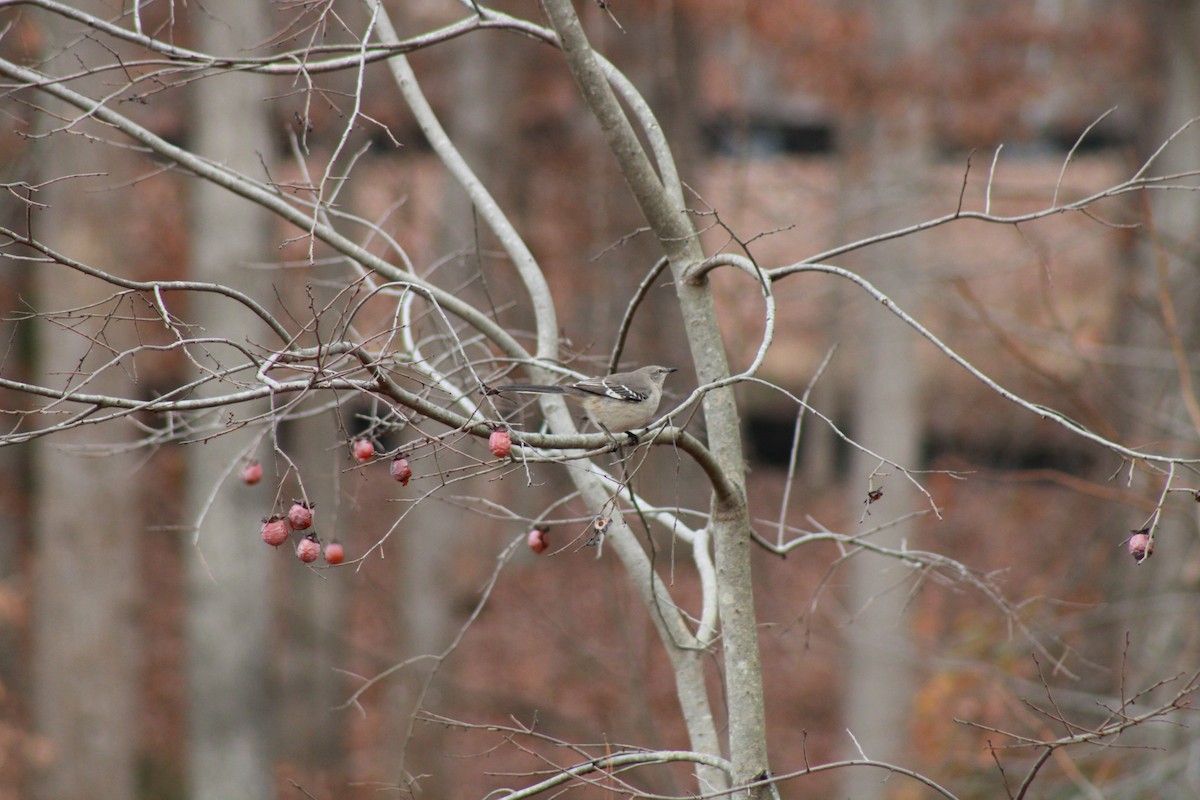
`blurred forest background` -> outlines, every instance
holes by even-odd
[[[670,671],[620,564],[579,545],[588,525],[555,470],[501,472],[467,487],[439,487],[435,457],[412,457],[413,484],[392,481],[385,462],[356,463],[347,442],[365,434],[390,453],[409,435],[372,427],[381,410],[370,398],[353,398],[278,429],[284,461],[262,437],[221,444],[114,440],[98,427],[0,448],[0,798],[193,798],[188,775],[245,761],[240,797],[484,797],[565,756],[559,742],[686,747]],[[838,544],[815,541],[783,557],[762,547],[754,555],[772,765],[781,772],[854,755],[849,726],[867,751],[928,775],[966,799],[1004,796],[993,745],[1014,744],[994,729],[1047,739],[1084,730],[1127,696],[1200,667],[1200,507],[1185,490],[1164,502],[1153,557],[1137,566],[1123,544],[1158,509],[1165,480],[1002,400],[847,283],[812,274],[779,286],[779,329],[761,374],[795,395],[813,389],[796,451],[796,408],[753,383],[738,388],[758,536],[775,543],[779,519],[799,530],[852,532],[890,523],[891,542],[956,558],[1003,592],[1004,606],[970,584],[886,567],[863,590]],[[646,96],[670,138],[707,251],[744,245],[759,264],[777,266],[969,207],[1015,216],[1121,183],[1200,109],[1200,9],[1183,0],[970,0],[958,3],[851,0],[576,2],[592,41]],[[999,383],[1118,442],[1199,457],[1200,417],[1191,372],[1200,364],[1199,196],[1179,191],[1133,193],[1014,226],[963,220],[824,260],[862,273]],[[554,48],[486,29],[411,55],[414,70],[447,130],[537,254],[559,305],[563,336],[583,372],[600,373],[628,301],[659,255]],[[265,76],[244,95],[203,103],[212,79],[143,88],[119,109],[168,140],[290,185],[319,174],[336,150],[357,158],[338,202],[396,237],[418,268],[508,310],[516,293],[487,272],[498,250],[421,135],[381,62],[356,70],[321,75],[319,90]],[[35,230],[62,252],[135,280],[222,279],[296,315],[333,300],[336,268],[291,228],[229,197],[206,197],[194,180],[142,153],[48,135],[39,104],[7,91],[0,151],[2,227]],[[1058,749],[1039,777],[1039,798],[1200,797],[1200,739],[1181,717],[1128,731],[1119,748]],[[179,45],[203,50],[290,47],[338,28],[363,31],[363,4],[143,2],[140,24]],[[23,262],[12,245],[0,252],[0,370],[5,378],[54,384],[79,347],[67,324],[37,324],[33,309],[83,307],[95,299],[74,272]],[[78,22],[18,3],[0,3],[3,57],[69,74],[114,55]],[[320,536],[341,540],[356,565],[311,568],[259,541],[260,520],[296,498],[315,500]],[[660,278],[633,330],[624,366],[688,363],[673,293]],[[716,275],[723,329],[734,363],[751,359],[762,329],[761,299],[740,280]],[[929,797],[928,788],[864,771],[875,788],[853,788],[836,769],[782,784],[783,797]],[[247,664],[247,684],[229,688],[230,716],[200,721],[188,690],[219,660]],[[177,349],[142,360],[122,390],[147,399],[185,381],[192,367]],[[408,0],[388,4],[402,36],[449,24],[468,12],[450,0]],[[656,540],[661,576],[685,602],[700,591],[667,536]],[[1200,168],[1200,131],[1185,130],[1159,157],[1158,173]],[[641,778],[643,791],[688,797],[688,769],[671,767]],[[687,499],[704,488],[675,484],[672,459],[664,456],[642,490]],[[930,503],[845,436],[922,473]],[[576,514],[551,528],[551,550],[535,555],[523,543],[535,518]],[[76,0],[68,5],[129,26],[129,3]],[[0,419],[33,405],[28,395],[0,389]],[[261,458],[266,477],[248,486],[237,475],[246,458]],[[541,22],[534,2],[497,2],[494,7]],[[1150,708],[1181,688],[1181,681],[1157,688],[1132,708]],[[21,186],[54,179],[36,199],[51,208],[30,209]],[[196,509],[218,532],[193,545]],[[598,780],[573,796],[624,796]],[[682,398],[696,379],[682,372],[667,389]],[[345,115],[360,102],[364,117],[344,139]],[[1006,751],[999,757],[1032,760],[1040,751]],[[1172,488],[1200,488],[1190,473]],[[545,741],[516,735],[534,725]]]

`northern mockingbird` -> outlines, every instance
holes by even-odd
[[[611,436],[615,432],[627,432],[644,427],[654,420],[661,399],[664,380],[675,368],[651,365],[629,372],[560,385],[530,385],[516,384],[496,387],[495,392],[563,394],[577,401],[594,424]]]

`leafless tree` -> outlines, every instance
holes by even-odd
[[[809,424],[827,424],[858,452],[913,490],[915,515],[939,513],[922,471],[881,444],[850,439],[809,402],[806,388],[771,385],[759,374],[780,320],[775,288],[804,274],[836,278],[986,388],[996,404],[1009,403],[1159,480],[1163,490],[1145,527],[1151,544],[1170,492],[1186,488],[1197,460],[1180,448],[1135,445],[1092,431],[1055,408],[1026,399],[991,377],[864,276],[838,263],[847,254],[968,221],[1014,226],[1065,214],[1093,214],[1099,202],[1147,190],[1193,190],[1196,171],[1157,172],[1157,152],[1117,184],[1077,197],[1060,184],[1046,203],[1016,215],[994,214],[990,202],[999,152],[988,171],[967,169],[963,185],[985,184],[982,208],[960,201],[949,213],[775,265],[760,264],[732,231],[725,249],[706,253],[697,226],[721,227],[720,216],[695,209],[653,111],[628,78],[591,45],[571,0],[542,0],[543,20],[522,19],[474,2],[462,2],[457,21],[404,38],[381,3],[300,2],[280,6],[292,14],[264,44],[233,54],[177,44],[175,4],[137,4],[108,19],[53,0],[0,1],[0,8],[75,25],[80,33],[52,41],[58,64],[13,56],[0,59],[6,97],[45,122],[33,140],[139,153],[146,172],[137,183],[165,170],[185,173],[232,207],[271,215],[302,264],[324,270],[302,313],[284,289],[291,264],[277,264],[276,288],[198,272],[189,279],[134,276],[57,240],[43,220],[52,190],[92,179],[67,167],[58,176],[15,178],[4,187],[26,205],[24,224],[1,229],[6,257],[30,269],[103,286],[106,296],[67,308],[46,299],[29,320],[70,333],[102,359],[46,363],[44,380],[0,378],[0,388],[26,396],[34,407],[10,413],[0,444],[51,443],[89,429],[121,431],[105,441],[113,454],[182,441],[222,447],[206,479],[216,495],[261,443],[289,473],[295,466],[280,429],[324,410],[350,418],[360,404],[370,409],[364,431],[347,424],[326,448],[346,448],[351,438],[398,439],[402,444],[362,459],[371,462],[402,456],[419,475],[414,501],[484,494],[475,486],[504,474],[527,480],[546,464],[560,469],[589,513],[582,529],[620,560],[669,661],[690,746],[687,751],[630,748],[609,754],[581,744],[505,797],[531,796],[601,775],[631,796],[646,796],[624,773],[676,760],[694,765],[693,796],[771,797],[780,783],[831,769],[879,769],[916,781],[943,797],[957,796],[932,777],[872,757],[811,766],[803,753],[785,764],[770,764],[751,558],[755,546],[781,555],[818,540],[835,543],[844,559],[867,552],[890,558],[905,575],[968,585],[982,593],[1047,657],[1047,645],[991,579],[943,556],[880,536],[889,522],[861,531],[795,530],[780,513],[774,540],[757,529],[766,515],[750,508],[735,386],[760,385],[786,399]],[[407,54],[489,31],[516,34],[532,48],[552,48],[572,77],[661,253],[642,286],[670,276],[697,386],[663,408],[663,420],[628,442],[579,429],[561,396],[539,399],[543,428],[512,426],[512,407],[491,390],[518,372],[522,381],[549,382],[630,364],[622,343],[640,313],[645,290],[629,298],[623,320],[603,335],[616,342],[605,364],[579,364],[562,338],[563,310],[536,255],[438,121]],[[368,105],[381,80],[380,65],[453,182],[469,197],[480,227],[497,243],[519,311],[510,313],[410,259],[405,241],[384,221],[363,215],[350,203],[364,128],[393,136]],[[295,99],[287,175],[264,154],[257,165],[157,134],[138,106],[152,99],[242,78],[271,82],[263,102]],[[747,363],[729,363],[710,282],[717,271],[734,273],[761,306],[759,343]],[[640,525],[653,526],[690,554],[701,591],[696,607],[684,607],[643,542]],[[670,452],[690,478],[703,483],[706,506],[682,507],[674,498],[639,493],[642,467],[658,449]],[[1129,725],[1180,712],[1196,687],[1193,678],[1176,698],[1136,718],[1122,705],[1102,727],[1031,743],[1048,753],[1117,736]],[[188,363],[190,378],[147,395],[112,387],[111,377],[132,373],[165,354]],[[314,98],[335,95],[341,132],[321,159],[306,157]],[[513,455],[493,456],[485,445],[497,426],[509,426]],[[204,552],[207,499],[198,495],[192,528]],[[713,651],[720,653],[720,699],[707,688]],[[481,512],[521,521],[516,511],[490,499]],[[364,692],[409,665],[405,661],[363,683]],[[516,743],[539,732],[515,727],[499,732]],[[389,543],[389,530],[360,559],[374,559]],[[407,763],[399,784],[405,791],[421,770]],[[215,246],[229,230],[205,232]],[[531,325],[527,334],[513,321],[518,313]],[[865,510],[878,497],[863,486]]]

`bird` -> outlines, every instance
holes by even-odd
[[[629,372],[612,374],[565,384],[512,384],[494,388],[499,393],[534,394],[562,394],[578,402],[592,422],[612,438],[614,432],[624,432],[636,443],[637,437],[632,431],[644,427],[654,420],[661,401],[663,384],[668,375],[678,370],[672,367],[651,365]]]

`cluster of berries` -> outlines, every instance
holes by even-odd
[[[292,531],[305,531],[312,527],[314,515],[313,511],[314,505],[302,500],[295,500],[286,516],[275,515],[262,519],[261,538],[268,545],[278,547],[287,542]],[[297,543],[296,554],[303,563],[313,563],[323,553],[326,562],[331,565],[341,564],[345,558],[344,546],[335,540],[323,545],[314,531],[310,531]]]
[[[489,448],[495,457],[504,458],[510,455],[512,448],[511,435],[503,428],[497,428],[489,435]],[[391,477],[403,485],[407,485],[412,476],[412,470],[404,454],[400,453],[393,458],[390,467]],[[357,438],[352,443],[352,454],[359,463],[366,463],[375,457],[376,451],[374,443],[368,438]]]
[[[510,456],[512,449],[511,435],[503,427],[496,427],[489,436],[489,449],[496,458],[505,458]],[[539,525],[531,530],[527,539],[528,546],[535,553],[540,554],[550,547],[547,537],[549,528]],[[407,485],[412,476],[411,467],[403,454],[399,454],[393,460],[390,467],[391,476],[403,485]],[[375,454],[374,446],[368,439],[357,439],[353,444],[353,453],[356,459],[362,463],[369,461]]]
[[[303,500],[295,500],[286,515],[274,515],[263,518],[260,536],[269,546],[278,547],[288,541],[291,531],[306,531],[313,525],[313,509],[315,505]],[[315,532],[310,531],[297,544],[296,555],[303,563],[313,563],[323,553],[326,562],[331,565],[341,564],[345,558],[344,546],[335,540],[323,545]],[[260,482],[263,476],[262,464],[255,459],[244,464],[240,478],[248,485],[254,485]]]
[[[286,515],[274,515],[262,519],[261,537],[264,542],[277,548],[287,542],[292,531],[305,531],[312,527],[314,505],[304,500],[295,500]],[[301,538],[296,548],[297,557],[304,563],[313,563],[323,552],[326,563],[333,565],[343,563],[345,556],[344,547],[334,539],[323,547],[315,532],[310,531]],[[511,453],[512,445],[510,434],[502,428],[496,428],[489,437],[489,449],[498,458],[505,458]],[[389,471],[393,479],[405,487],[413,476],[412,470],[404,454],[399,454],[392,460]],[[376,455],[375,444],[368,438],[357,438],[350,444],[353,457],[360,463],[367,463]],[[250,460],[242,467],[241,478],[248,486],[259,483],[264,475],[260,461]],[[530,533],[529,546],[536,554],[546,549],[545,530],[539,528]]]

